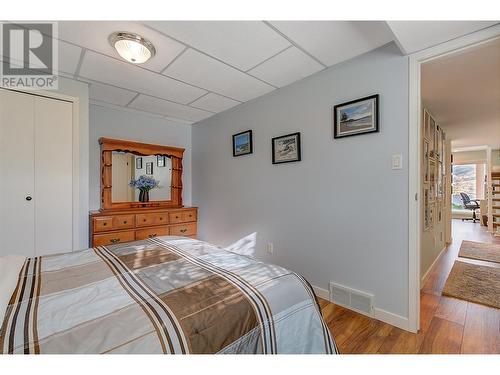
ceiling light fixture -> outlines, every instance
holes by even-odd
[[[129,62],[136,64],[144,63],[154,56],[156,52],[155,48],[151,42],[137,34],[126,32],[114,32],[108,38],[109,42],[116,50],[120,56]]]

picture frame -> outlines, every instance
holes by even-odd
[[[423,128],[424,138],[427,140],[429,140],[430,128],[430,117],[429,113],[425,108],[424,110],[424,117]]]
[[[442,161],[442,157],[441,153],[442,149],[442,144],[441,129],[439,125],[436,125],[435,130],[435,157],[437,161]]]
[[[436,190],[437,194],[437,198],[440,202],[442,200],[444,195],[443,182],[443,173],[442,175],[443,166],[441,162],[438,162],[437,184],[437,188]]]
[[[423,144],[423,160],[424,178],[424,182],[427,183],[430,181],[429,178],[429,141],[426,139],[424,139]]]
[[[300,132],[299,132],[289,134],[272,138],[271,142],[272,144],[272,164],[281,164],[285,163],[301,161],[301,136]]]
[[[441,127],[441,148],[440,157],[440,161],[444,163],[445,159],[445,151],[446,151],[445,147],[445,143],[446,137],[445,133]],[[443,168],[443,174],[445,174],[445,170]]]
[[[379,132],[379,94],[373,95],[354,100],[339,104],[334,106],[334,121],[333,125],[334,129],[334,139],[376,132]]]
[[[143,167],[142,157],[136,157],[135,159],[136,169],[142,169]]]
[[[431,225],[430,214],[430,209],[429,194],[429,190],[428,188],[424,188],[424,231],[428,231],[429,230]]]
[[[232,137],[233,157],[235,157],[252,154],[253,152],[253,141],[252,130],[247,130],[233,135]]]
[[[429,124],[430,128],[429,135],[429,155],[430,157],[434,157],[436,152],[435,147],[436,149],[435,139],[436,123],[434,119],[430,115]]]
[[[147,162],[146,165],[146,174],[149,175],[153,175],[153,162]]]
[[[160,167],[165,167],[165,156],[163,155],[157,155],[157,166]]]

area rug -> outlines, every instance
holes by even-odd
[[[449,296],[490,306],[500,308],[500,268],[478,265],[459,261],[455,261],[452,269],[449,275],[443,290],[443,295]]]
[[[493,262],[500,263],[500,244],[483,243],[468,241],[463,240],[461,245],[459,253],[459,257],[475,259]]]

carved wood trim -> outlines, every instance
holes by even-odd
[[[104,138],[100,138],[99,143],[101,147],[101,210],[131,209],[140,208],[163,208],[182,207],[182,161],[184,148],[180,148],[174,147],[143,143],[132,141]],[[112,203],[112,152],[114,151],[129,152],[138,155],[146,156],[149,155],[164,155],[170,157],[172,161],[171,199],[167,201],[133,202],[126,202]]]

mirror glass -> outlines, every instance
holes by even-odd
[[[172,162],[170,157],[161,155],[155,155],[141,156],[126,152],[112,151],[112,202],[139,202],[140,189],[130,186],[131,180],[136,180],[143,176],[154,179],[157,183],[157,186],[149,190],[149,201],[162,201],[171,199]]]

